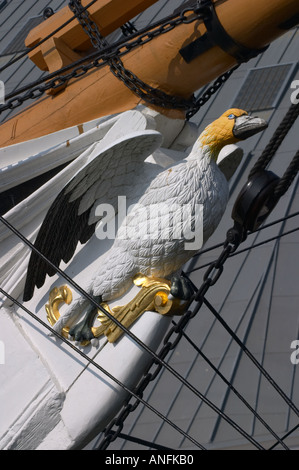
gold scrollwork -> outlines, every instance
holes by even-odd
[[[127,328],[133,324],[145,311],[154,311],[163,315],[181,315],[185,312],[188,305],[187,301],[182,302],[178,299],[173,298],[169,298],[171,284],[168,280],[145,276],[138,273],[133,281],[136,286],[140,287],[140,290],[132,300],[123,306],[118,306],[111,308],[105,302],[100,305]],[[62,303],[70,304],[72,300],[72,294],[70,290],[66,285],[61,287],[53,289],[50,293],[49,302],[46,306],[47,316],[48,320],[52,326],[56,323],[60,316],[59,308]],[[101,325],[92,327],[92,332],[96,338],[105,335],[109,342],[113,343],[123,334],[123,330],[116,325],[109,317],[99,310],[97,318]],[[63,335],[67,337],[69,329],[64,327]]]
[[[145,311],[154,311],[163,315],[179,315],[183,314],[187,306],[186,302],[181,303],[180,299],[169,299],[171,284],[168,280],[156,278],[151,278],[137,273],[133,281],[135,285],[141,288],[137,294],[127,305],[110,308],[108,304],[101,304],[105,309],[127,328],[133,324]],[[119,327],[101,311],[98,312],[98,319],[103,325],[92,330],[96,338],[103,334],[107,337],[109,342],[113,343],[122,335],[123,330]]]

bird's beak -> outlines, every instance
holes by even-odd
[[[247,115],[243,115],[235,118],[235,124],[233,129],[233,133],[235,137],[239,140],[244,140],[264,130],[268,127],[268,123],[264,120],[260,118]]]

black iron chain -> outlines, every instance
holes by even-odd
[[[193,97],[192,99],[186,100],[180,97],[170,95],[162,91],[147,84],[136,76],[133,72],[127,69],[120,58],[116,55],[109,63],[111,72],[119,79],[134,93],[146,102],[158,106],[169,109],[177,109],[186,111],[186,117],[188,120],[199,111],[199,110],[211,97],[228,79],[232,73],[238,66],[231,70],[220,76],[208,90],[197,100]],[[82,7],[81,0],[74,0],[68,3],[71,10],[78,18],[84,30],[89,37],[91,42],[95,48],[101,49],[109,45],[101,34],[96,24],[92,20],[88,12]],[[198,19],[204,19],[205,7],[198,7],[193,10],[194,14],[198,15]],[[181,16],[171,24],[171,29],[182,22]],[[190,10],[184,9],[183,15]],[[171,30],[167,27],[167,32]]]
[[[116,44],[104,46],[105,40],[99,32],[97,27],[90,19],[88,12],[78,6],[78,2],[72,1],[72,6],[86,32],[94,44],[101,48],[100,52],[63,68],[38,80],[32,84],[9,94],[6,103],[0,106],[0,114],[6,110],[12,110],[22,105],[25,101],[39,98],[48,90],[59,88],[68,81],[80,78],[93,69],[109,65],[112,72],[119,78],[136,94],[146,102],[166,108],[173,109],[180,109],[186,111],[186,118],[190,119],[230,77],[235,68],[224,73],[206,90],[204,94],[197,99],[193,97],[189,100],[185,100],[179,97],[171,96],[162,91],[149,86],[137,78],[135,74],[123,67],[120,58],[133,50],[151,41],[162,34],[165,34],[182,24],[188,24],[203,18],[205,13],[204,7],[187,8],[162,20],[138,33],[134,34],[126,41],[120,41]],[[22,95],[17,94],[26,92]]]
[[[107,41],[101,34],[96,23],[91,20],[88,10],[87,10],[82,6],[81,1],[75,0],[71,0],[68,5],[73,14],[76,16],[81,25],[88,36],[94,48],[98,48],[103,49],[109,45]]]
[[[121,58],[116,55],[109,60],[110,69],[114,76],[123,82],[125,86],[147,103],[165,108],[176,109],[189,110],[193,103],[193,100],[185,100],[179,97],[170,95],[145,83],[144,81],[139,78],[130,70],[125,67]],[[83,8],[80,0],[73,0],[68,4],[71,10],[77,17],[81,25],[88,36],[93,46],[98,49],[102,49],[108,45],[107,41],[102,36],[95,22],[91,18],[88,11],[82,12]],[[172,23],[171,27],[182,23],[182,18],[178,18],[178,22]]]
[[[157,355],[160,360],[164,360],[168,353],[175,348],[183,336],[184,330],[189,322],[198,312],[202,306],[205,295],[211,286],[215,285],[223,271],[225,262],[231,254],[235,252],[240,244],[244,239],[244,234],[236,226],[228,231],[226,240],[223,246],[223,251],[215,262],[210,265],[204,276],[204,281],[193,297],[195,304],[194,308],[186,312],[180,319],[176,325],[172,326],[163,341],[163,346]],[[117,417],[112,420],[109,425],[104,431],[102,440],[97,448],[100,450],[106,450],[112,442],[117,439],[124,426],[124,421],[131,412],[135,411],[140,402],[137,398],[132,404],[132,396],[125,403],[123,408]],[[163,364],[154,359],[148,367],[138,385],[134,390],[134,395],[143,398],[143,393],[149,383],[155,380],[162,368]]]
[[[189,109],[186,114],[186,119],[189,120],[200,110],[203,105],[207,103],[210,99],[224,84],[231,76],[234,71],[239,68],[241,64],[239,64],[234,67],[218,77],[212,85],[207,88],[205,92],[196,99],[194,101],[192,105]]]

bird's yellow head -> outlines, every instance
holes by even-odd
[[[220,117],[205,128],[199,138],[202,147],[207,148],[212,158],[217,159],[219,153],[224,146],[235,143],[239,141],[244,140],[263,130],[267,127],[267,122],[260,118],[249,116],[246,111],[239,109],[232,108],[223,113]]]

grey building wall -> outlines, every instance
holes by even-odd
[[[297,216],[249,236],[239,249],[249,249],[230,258],[225,265],[224,273],[215,286],[209,290],[207,298],[255,357],[293,402],[298,406],[299,378],[299,366],[291,363],[291,343],[299,337],[298,307],[299,299],[298,267],[299,263],[298,231],[255,247],[260,243],[299,227]],[[232,105],[243,86],[250,70],[292,63],[292,69],[286,80],[278,83],[275,90],[276,102],[257,112],[269,121],[269,127],[263,134],[252,138],[242,145],[244,152],[243,162],[230,184],[231,192],[228,208],[218,229],[205,248],[224,242],[226,232],[232,225],[231,212],[234,202],[254,163],[266,146],[290,105],[291,83],[299,79],[298,62],[299,38],[298,28],[293,28],[269,47],[266,52],[240,67],[218,93],[192,119],[198,127],[198,132]],[[280,437],[298,424],[298,418],[273,387],[264,377],[207,308],[203,307],[186,329],[186,334]],[[254,448],[250,442],[164,369],[155,382],[145,390],[144,399],[207,448]],[[166,360],[197,389],[267,449],[276,441],[271,434],[235,395],[187,340],[184,338]],[[196,447],[141,405],[126,420],[123,433],[175,449],[189,450]],[[3,52],[30,18],[40,15],[47,5],[55,10],[65,5],[63,1],[28,1],[9,0],[0,13],[0,68],[15,55],[4,56]],[[41,71],[25,58],[0,74],[0,79],[5,82],[7,92],[30,82],[41,76]],[[298,149],[299,126],[297,121],[271,163],[270,169],[281,176]],[[161,0],[135,19],[135,24],[138,29],[170,13],[184,2]],[[275,221],[298,211],[299,194],[297,177],[291,188],[278,204],[267,222]],[[222,248],[218,248],[195,258],[185,269],[198,287],[203,280],[204,265],[216,259]],[[109,449],[136,449],[145,447],[118,438]],[[299,433],[298,429],[285,440],[289,446],[299,446]],[[0,116],[1,120],[7,119],[12,112],[7,112]],[[260,83],[255,92],[259,98]],[[95,447],[101,437],[90,446]]]

